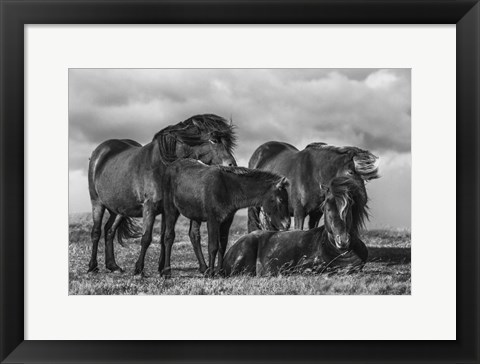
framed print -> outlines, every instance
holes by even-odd
[[[1,362],[79,362],[208,361],[243,362],[276,361],[361,362],[377,360],[388,362],[478,362],[478,252],[479,2],[420,2],[217,2],[42,1],[20,2],[2,1],[1,196]]]

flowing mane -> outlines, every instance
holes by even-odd
[[[380,177],[378,173],[379,169],[379,158],[367,150],[362,149],[357,147],[348,146],[340,147],[329,145],[325,143],[321,142],[312,143],[307,145],[305,149],[307,148],[325,151],[330,151],[339,154],[348,154],[352,159],[354,163],[355,169],[359,176],[366,181],[372,180]]]
[[[369,218],[368,211],[368,204],[367,206],[368,199],[364,184],[362,180],[346,177],[337,177],[332,179],[329,185],[329,191],[336,200],[337,206],[341,206],[340,211],[341,218],[344,219],[347,211],[350,207],[352,210],[352,235],[358,236],[360,231],[365,225],[366,220]]]
[[[278,183],[282,181],[283,177],[271,172],[256,169],[252,169],[243,167],[236,167],[222,166],[218,165],[214,167],[217,168],[224,172],[231,173],[239,176],[243,176],[255,179],[263,180],[263,181],[272,183],[273,184]]]
[[[173,162],[177,159],[176,150],[177,142],[183,143],[189,146],[197,146],[208,142],[213,139],[222,143],[227,151],[232,154],[236,144],[235,126],[231,125],[227,120],[219,116],[212,114],[206,114],[202,115],[196,115],[189,118],[182,122],[168,126],[154,135],[153,140],[158,142],[160,150],[160,155],[163,161],[167,163]]]

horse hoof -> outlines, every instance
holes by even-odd
[[[214,276],[214,270],[209,268],[204,272],[204,277],[211,278],[215,277]]]
[[[99,272],[99,268],[97,267],[92,267],[94,268],[89,268],[87,272],[88,273],[93,273],[91,274],[97,273]]]
[[[207,271],[208,267],[207,269],[207,266],[200,266],[199,268],[199,272],[203,274]]]
[[[171,269],[169,268],[162,270],[161,275],[162,276],[167,279],[170,279],[171,277]]]
[[[120,268],[122,267],[117,266],[116,267],[112,267],[112,268],[107,267],[108,271],[109,269],[111,273],[114,273],[119,274],[124,273],[124,269]]]
[[[216,275],[220,276],[221,277],[225,277],[226,275],[225,271],[222,269],[220,271],[219,269],[216,273]]]
[[[145,279],[149,278],[150,277],[143,272],[141,272],[137,274],[134,274],[134,278],[138,280]]]

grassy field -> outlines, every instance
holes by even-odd
[[[139,239],[131,240],[126,248],[115,242],[116,261],[126,272],[122,274],[110,273],[104,267],[104,251],[103,236],[99,246],[98,260],[100,272],[95,274],[86,274],[91,253],[90,232],[92,223],[90,214],[71,214],[69,221],[69,295],[133,295],[137,294],[160,295],[179,295],[186,294],[201,295],[212,294],[243,295],[300,295],[323,294],[402,295],[411,293],[411,239],[409,230],[372,230],[364,233],[363,240],[369,248],[370,258],[362,272],[350,274],[339,272],[317,275],[296,275],[262,278],[243,276],[231,278],[204,278],[198,271],[198,265],[188,237],[188,220],[180,217],[176,230],[176,240],[172,255],[172,279],[166,280],[158,275],[157,270],[159,253],[159,221],[156,222],[153,242],[148,251],[145,263],[146,278],[133,277],[133,269],[140,250]],[[237,215],[231,228],[229,245],[246,233],[246,217]],[[204,254],[207,260],[206,237],[206,228],[202,225],[202,245]]]

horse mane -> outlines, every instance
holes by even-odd
[[[283,177],[277,174],[267,171],[256,169],[252,169],[243,167],[233,166],[225,166],[217,165],[213,166],[224,172],[234,174],[239,176],[243,176],[255,179],[263,180],[263,181],[274,184],[281,182],[283,179]]]
[[[177,141],[192,147],[207,143],[212,137],[222,143],[227,151],[232,154],[236,144],[235,126],[230,123],[225,119],[219,116],[212,114],[204,114],[202,115],[196,115],[174,125],[170,125],[156,133],[152,139],[157,141],[159,146],[161,159],[166,163],[171,163],[177,159],[176,151]]]
[[[366,220],[369,218],[368,209],[368,204],[367,206],[368,199],[363,180],[349,177],[334,177],[329,184],[329,190],[337,202],[344,206],[340,212],[342,220],[343,219],[348,208],[352,208],[352,223],[351,232],[353,236],[358,236],[361,229],[364,228]]]
[[[339,154],[344,154],[348,155],[352,158],[356,172],[363,180],[367,181],[381,177],[379,176],[379,158],[371,153],[370,151],[361,149],[361,148],[350,146],[339,147],[326,144],[328,143],[318,142],[307,144],[306,148],[325,151],[330,151]]]

